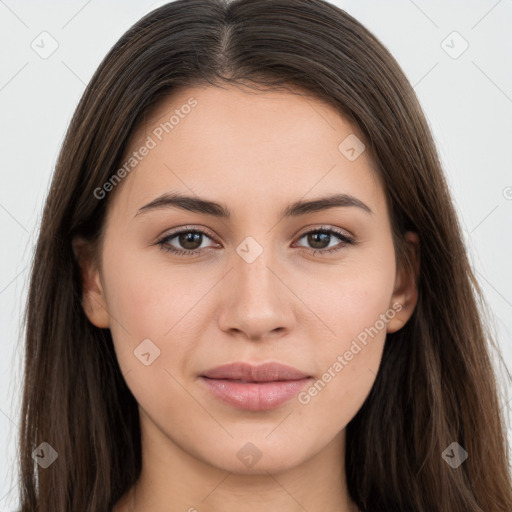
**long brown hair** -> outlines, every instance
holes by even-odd
[[[407,265],[402,235],[409,229],[419,234],[421,267],[418,282],[419,299],[412,317],[402,329],[387,336],[381,365],[370,395],[346,429],[346,470],[350,495],[363,511],[390,511],[511,512],[512,498],[508,451],[490,349],[495,344],[483,321],[482,295],[471,268],[431,132],[412,87],[387,49],[352,16],[323,0],[178,0],[152,11],[128,30],[106,55],[83,94],[63,142],[44,211],[31,276],[26,315],[26,344],[20,446],[21,512],[109,511],[137,479],[141,469],[140,429],[137,404],[121,375],[109,329],[98,329],[87,320],[81,305],[81,281],[71,242],[78,235],[98,241],[111,195],[99,200],[94,192],[118,170],[131,134],[146,114],[170,93],[188,86],[244,83],[266,88],[293,87],[328,103],[360,129],[388,196],[398,265]],[[45,441],[58,452],[58,460],[45,470],[32,457],[33,450]],[[455,441],[466,450],[468,457],[458,468],[452,468],[441,454]]]

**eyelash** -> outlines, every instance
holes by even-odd
[[[155,245],[159,245],[162,250],[180,256],[192,256],[201,252],[205,249],[188,250],[176,249],[168,245],[169,241],[181,234],[188,233],[198,233],[206,236],[211,239],[213,238],[205,231],[195,228],[185,228],[164,236],[157,241]],[[340,231],[332,228],[326,228],[322,227],[305,232],[299,238],[299,240],[305,236],[312,233],[319,233],[333,235],[341,239],[341,241],[338,247],[329,249],[312,249],[314,256],[317,252],[323,254],[337,252],[347,245],[354,245],[355,241]]]

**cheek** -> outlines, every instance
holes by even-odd
[[[105,289],[110,313],[134,338],[149,337],[162,338],[171,331],[180,319],[189,312],[211,286],[205,279],[198,280],[193,278],[196,274],[188,268],[168,263],[163,256],[157,264],[144,256],[139,249],[124,255],[120,258],[113,258],[105,248],[104,272],[107,277]],[[157,247],[151,251],[158,251]]]
[[[327,287],[319,300],[312,299],[311,304],[316,304],[315,312],[325,320],[325,324],[329,326],[329,332],[318,340],[317,357],[319,373],[317,381],[299,396],[299,402],[307,409],[325,419],[329,419],[336,425],[347,424],[363,404],[375,380],[379,367],[386,337],[386,321],[392,318],[396,312],[389,303],[392,297],[395,274],[395,262],[393,244],[384,242],[373,251],[367,252],[338,273],[335,282],[326,280]]]
[[[141,257],[135,254],[126,254],[121,258],[112,258],[106,247],[103,267],[106,278],[105,289],[111,320],[111,331],[115,350],[120,367],[127,384],[141,407],[152,414],[157,411],[160,418],[177,417],[176,411],[190,406],[192,400],[180,384],[183,380],[183,372],[195,344],[188,343],[187,336],[179,336],[185,330],[189,335],[191,313],[201,297],[207,292],[208,286],[204,284],[191,285],[191,272],[180,272],[175,268],[150,265]],[[179,419],[173,423],[179,428]]]
[[[120,244],[120,240],[111,240],[110,245],[104,247],[103,270],[105,277],[104,287],[111,318],[110,327],[118,359],[124,374],[134,368],[137,374],[150,368],[167,367],[169,355],[166,347],[176,331],[182,328],[181,322],[187,322],[187,313],[194,307],[201,295],[201,291],[206,285],[191,285],[190,273],[182,272],[169,266],[161,267],[149,264],[141,255],[141,250],[127,250],[121,255],[114,253],[115,246]],[[151,365],[146,368],[139,356],[150,352]],[[173,346],[171,351],[174,360],[179,354],[180,346]]]
[[[370,247],[366,247],[347,253],[347,257],[339,264],[329,266],[311,273],[303,282],[300,291],[301,296],[306,297],[307,301],[325,328],[321,330],[329,346],[336,345],[340,350],[363,331],[378,322],[379,330],[384,330],[379,317],[390,308],[395,279],[395,254],[391,239],[383,238],[376,243],[372,243]]]

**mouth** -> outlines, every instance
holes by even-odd
[[[209,370],[200,375],[200,379],[209,391],[218,399],[236,408],[252,411],[261,411],[273,409],[278,407],[297,395],[308,382],[312,381],[313,377],[295,368],[277,363],[268,363],[258,366],[247,363],[240,362],[217,367]]]

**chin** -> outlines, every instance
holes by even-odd
[[[284,472],[292,469],[308,459],[312,455],[305,452],[302,444],[302,451],[297,451],[296,444],[288,446],[284,445],[281,438],[281,445],[276,445],[263,440],[259,441],[245,441],[241,442],[233,441],[232,446],[226,447],[216,453],[210,453],[203,460],[209,464],[234,474],[247,475],[266,475],[269,473],[276,474]]]

